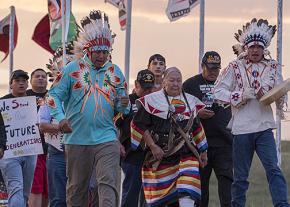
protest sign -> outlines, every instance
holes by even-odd
[[[29,97],[24,97],[5,99],[0,100],[0,110],[3,117],[7,137],[7,141],[6,145],[7,149],[4,154],[4,159],[8,158],[32,155],[42,154],[43,152],[42,144],[37,123],[37,115],[36,96],[27,96]]]

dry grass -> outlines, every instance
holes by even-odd
[[[273,206],[271,198],[269,191],[266,177],[263,166],[257,156],[255,155],[252,165],[249,178],[250,185],[247,194],[247,200],[246,207],[269,207]],[[282,169],[285,177],[287,181],[288,189],[290,189],[290,163],[289,165],[290,159],[290,141],[283,141],[282,144]],[[210,202],[209,207],[220,207],[219,202],[217,190],[217,181],[214,172],[211,180],[210,191]],[[288,192],[288,200],[290,200],[290,195]]]

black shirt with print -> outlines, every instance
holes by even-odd
[[[37,109],[37,113],[40,107],[40,100],[45,98],[45,97],[47,93],[47,91],[43,92],[44,93],[39,93],[35,92],[31,89],[30,89],[26,91],[27,96],[36,96]],[[41,139],[43,148],[44,154],[47,154],[47,151],[48,147],[46,143],[45,142],[44,134],[40,132]]]
[[[133,118],[137,111],[137,107],[136,106],[135,101],[139,98],[136,93],[133,93],[129,95],[131,106],[130,113],[129,111],[128,115],[124,115],[123,118],[120,118],[115,122],[116,126],[119,130],[120,136],[119,134],[119,139],[122,144],[125,148],[126,154],[123,160],[125,162],[135,165],[142,165],[145,157],[145,153],[143,149],[139,146],[136,150],[132,150],[131,145],[131,138],[130,140],[131,132],[130,125]]]
[[[231,118],[231,112],[230,107],[225,108],[215,103],[213,97],[212,90],[214,86],[214,82],[210,81],[206,81],[201,74],[199,74],[190,78],[183,83],[183,88],[186,93],[193,95],[198,98],[206,105],[206,109],[212,110],[216,114],[212,118],[206,119],[200,119],[202,124],[204,128],[208,143],[210,147],[217,147],[228,146],[232,145],[232,135],[230,131],[226,128],[228,123]]]

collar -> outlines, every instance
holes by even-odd
[[[244,61],[243,62],[244,64],[246,69],[250,68],[251,66],[257,64],[255,65],[262,66],[267,66],[269,62],[268,60],[264,58],[264,59],[257,63],[253,63],[248,60],[246,58],[242,60]]]
[[[108,69],[109,65],[112,65],[112,62],[108,60],[108,61],[105,62],[101,68],[97,69],[96,68],[92,62],[88,57],[86,54],[83,58],[83,60],[89,64],[92,69],[97,71],[99,72],[107,70],[107,67]]]

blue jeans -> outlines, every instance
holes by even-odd
[[[234,136],[233,145],[233,157],[234,177],[234,181],[232,185],[232,207],[244,207],[246,202],[246,192],[250,183],[247,180],[253,157],[255,150],[257,154],[264,167],[269,185],[270,192],[274,206],[275,207],[287,207],[290,205],[287,202],[287,187],[285,179],[280,169],[277,164],[278,163],[276,147],[273,134],[271,129],[260,132],[237,135]]]
[[[8,207],[26,207],[28,199],[31,189],[34,176],[34,168],[35,170],[37,156],[33,155],[34,156],[26,156],[6,159],[0,160],[0,167],[7,190],[9,195],[8,200]]]
[[[64,155],[65,153],[60,151],[49,145],[48,150],[47,168],[48,176],[48,191],[49,197],[50,207],[66,207],[66,184],[67,180],[66,173],[66,164]]]
[[[142,186],[141,173],[142,165],[135,165],[128,163],[124,162],[123,161],[121,166],[125,176],[123,181],[122,188],[122,200],[121,207],[138,207],[139,195],[141,190],[143,190]]]

